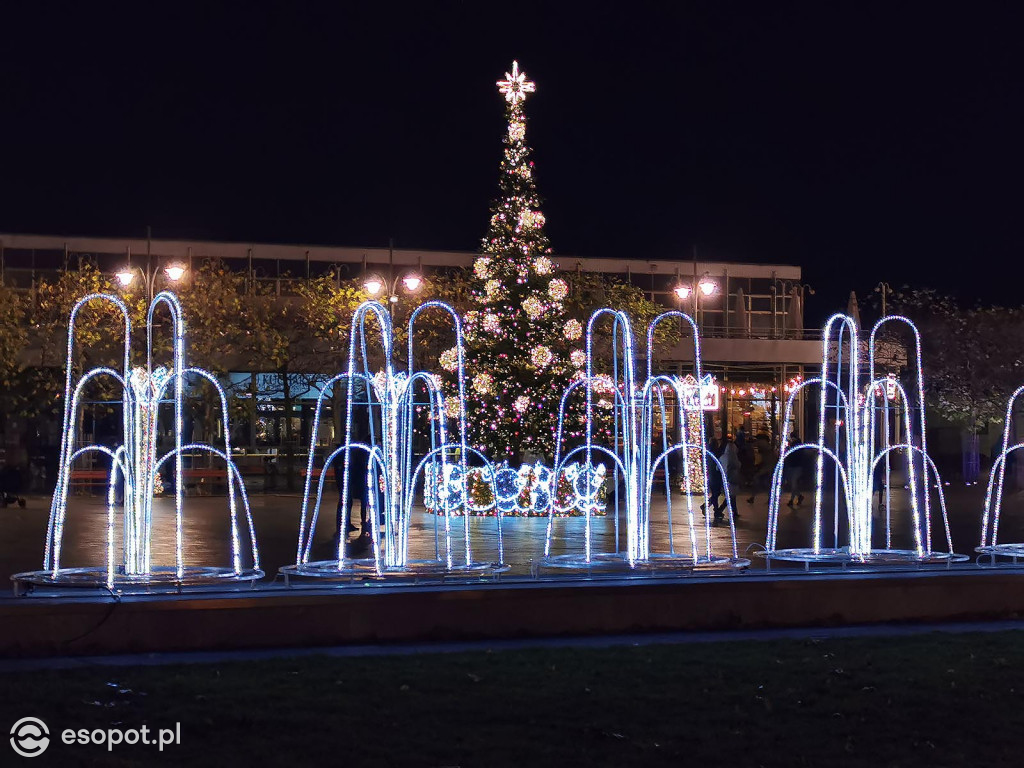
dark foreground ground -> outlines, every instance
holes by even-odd
[[[103,668],[12,673],[0,676],[3,729],[29,714],[46,721],[53,741],[30,765],[205,766],[266,765],[557,766],[590,765],[639,766],[1020,766],[1024,725],[1024,642],[1020,632],[811,640],[736,641],[601,648],[559,648],[349,658],[315,657],[179,666]],[[180,721],[181,743],[158,752],[155,746],[66,746],[59,741],[63,729],[171,728]],[[0,765],[26,764],[4,744]]]

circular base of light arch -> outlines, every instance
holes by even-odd
[[[540,558],[533,563],[537,572],[545,569],[583,571],[601,574],[654,574],[687,573],[695,571],[725,571],[746,569],[750,564],[750,560],[743,558],[734,558],[722,556],[700,556],[695,560],[692,556],[673,554],[654,554],[643,560],[636,560],[631,564],[623,553],[604,553],[591,556],[590,561],[583,555],[574,554],[556,555]]]
[[[107,568],[93,567],[64,568],[57,571],[46,570],[19,573],[10,577],[16,586],[16,591],[23,592],[31,588],[110,588],[115,590],[136,589],[175,589],[183,587],[203,587],[242,583],[251,583],[264,578],[264,571],[257,569],[248,569],[237,572],[230,568],[199,566],[186,567],[180,575],[174,566],[156,567],[146,574],[127,574],[121,569],[115,569],[111,583]]]
[[[844,548],[835,549],[823,548],[816,551],[812,548],[794,548],[780,550],[755,552],[756,556],[772,561],[796,562],[805,564],[873,566],[944,564],[967,561],[970,557],[961,554],[942,552],[930,552],[922,555],[915,550],[877,549],[866,555],[857,555]]]
[[[510,565],[481,562],[454,564],[449,568],[445,562],[436,560],[411,560],[403,567],[385,568],[378,574],[375,560],[371,558],[327,560],[285,566],[278,570],[285,578],[306,578],[349,581],[354,580],[403,580],[427,578],[464,577],[482,577],[502,573],[510,569]]]

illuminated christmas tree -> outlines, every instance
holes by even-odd
[[[497,84],[506,101],[507,127],[500,178],[500,196],[492,203],[490,225],[479,257],[475,260],[472,292],[475,308],[466,314],[467,418],[472,442],[493,460],[509,459],[514,462],[531,455],[552,459],[560,399],[565,389],[584,367],[583,325],[567,313],[564,303],[570,290],[567,281],[556,274],[533,174],[533,165],[526,139],[526,120],[523,109],[526,95],[536,90],[514,61],[512,68]],[[568,429],[578,435],[581,428],[582,396],[575,399]],[[458,359],[454,348],[441,355],[441,366],[451,374]],[[611,401],[602,398],[601,407],[610,407]]]

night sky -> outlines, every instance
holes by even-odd
[[[1019,304],[1024,236],[1021,225],[1024,129],[1020,11],[917,4],[915,10],[850,3],[669,5],[636,3],[480,3],[334,4],[264,6],[112,5],[92,3],[0,10],[0,149],[0,231],[72,235],[143,235],[150,224],[154,236],[378,246],[475,250],[486,228],[489,202],[496,192],[505,114],[495,84],[516,57],[538,90],[527,102],[528,134],[552,244],[558,254],[600,257],[690,258],[694,245],[703,259],[800,264],[817,292],[811,311],[844,309],[850,288],[865,292],[881,280],[954,290],[964,299]]]

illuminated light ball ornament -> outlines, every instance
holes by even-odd
[[[571,351],[570,355],[570,362],[577,368],[582,368],[586,362],[586,353],[582,350],[579,349]]]
[[[563,300],[568,295],[568,286],[566,282],[558,277],[549,282],[548,293],[552,300],[557,301]]]
[[[542,302],[534,296],[531,296],[522,302],[522,308],[531,320],[536,320],[543,314],[544,308]]]
[[[577,319],[571,319],[565,323],[563,330],[563,334],[565,338],[571,341],[576,341],[582,337],[583,329],[582,324]]]
[[[550,348],[540,344],[531,351],[531,361],[536,368],[540,369],[544,368],[552,362],[554,356]]]
[[[546,222],[544,215],[539,211],[534,211],[530,209],[526,209],[520,214],[519,221],[519,229],[530,229],[542,227]]]
[[[478,257],[474,263],[474,271],[477,277],[481,279],[487,279],[490,275],[491,257]],[[499,214],[495,216],[501,217],[501,215]]]
[[[531,400],[527,395],[521,395],[516,398],[513,404],[513,408],[519,413],[524,413],[529,408]]]
[[[454,372],[458,369],[458,347],[454,347],[447,350],[440,355],[439,360],[440,365],[447,371]]]
[[[501,328],[500,317],[494,313],[486,313],[483,318],[482,326],[486,332],[495,333],[499,332]]]
[[[508,133],[510,139],[514,142],[519,142],[525,140],[525,124],[521,121],[514,121],[509,124]]]
[[[485,284],[485,289],[488,299],[492,299],[497,296],[501,289],[501,282],[496,279],[489,279]]]
[[[461,407],[461,401],[459,397],[455,396],[453,397],[449,397],[445,399],[444,407],[445,413],[448,418],[459,418]]]
[[[473,378],[472,385],[474,391],[481,395],[485,395],[491,392],[493,385],[493,379],[490,374],[483,372],[478,374]]]
[[[554,265],[551,259],[546,256],[540,256],[534,261],[534,266],[538,274],[543,276],[549,274],[553,271]]]

